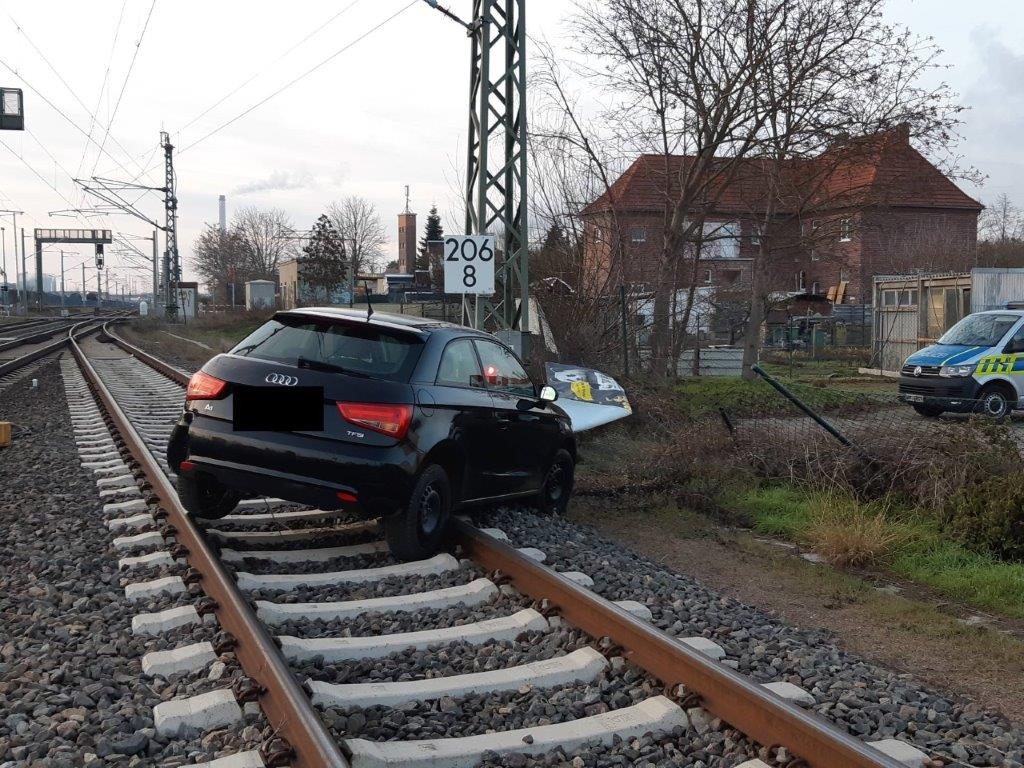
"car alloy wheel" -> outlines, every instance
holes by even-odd
[[[431,484],[424,489],[419,504],[419,524],[421,535],[426,538],[431,537],[437,530],[443,518],[443,497],[435,485]]]
[[[545,490],[548,499],[552,504],[556,504],[561,501],[566,492],[565,483],[567,473],[564,466],[556,461],[549,470],[545,483]]]

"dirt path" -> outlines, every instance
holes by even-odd
[[[892,587],[879,588],[873,581],[805,561],[791,549],[769,543],[745,532],[721,527],[707,518],[671,504],[635,503],[580,497],[573,502],[572,519],[593,525],[610,537],[680,573],[688,575],[725,594],[780,616],[791,624],[805,628],[825,628],[835,633],[838,644],[852,653],[913,676],[936,688],[964,694],[982,706],[998,709],[1010,719],[1024,723],[1024,643],[1005,630],[1018,628],[1009,623],[995,627],[969,625],[957,617],[958,608],[918,593],[907,585],[896,594]]]

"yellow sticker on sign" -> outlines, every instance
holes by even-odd
[[[586,381],[572,381],[570,387],[578,399],[592,402],[593,398],[592,389],[590,383]]]

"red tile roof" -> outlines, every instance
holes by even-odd
[[[872,137],[855,139],[833,148],[812,159],[786,161],[781,173],[769,173],[771,160],[762,158],[745,159],[732,167],[729,180],[724,178],[708,184],[705,193],[707,207],[711,213],[742,214],[763,210],[768,198],[770,184],[774,181],[780,213],[878,205],[981,211],[983,206],[961,190],[937,168],[910,145],[906,130],[897,129]],[[692,156],[641,155],[612,185],[610,190],[585,208],[583,216],[609,210],[612,204],[620,211],[659,212],[679,195],[681,176],[694,161]]]

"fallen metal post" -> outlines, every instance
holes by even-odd
[[[762,369],[759,365],[755,364],[751,369],[756,373],[785,398],[793,404],[842,444],[847,447],[860,451],[856,446],[835,427],[819,415],[792,393],[778,381]]]

